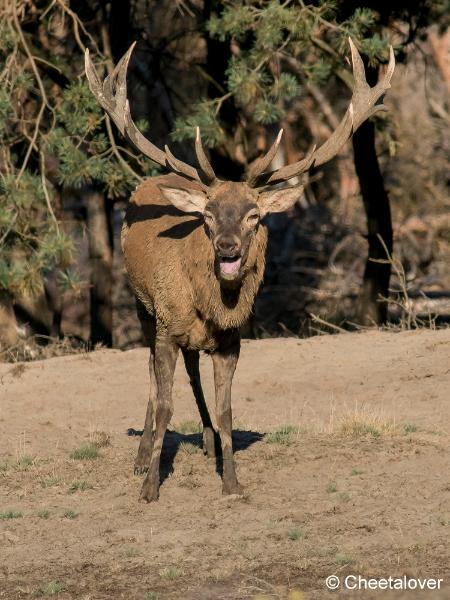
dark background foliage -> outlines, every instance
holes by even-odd
[[[129,193],[144,177],[157,173],[157,168],[124,141],[96,103],[87,86],[83,68],[84,49],[88,47],[99,70],[106,76],[134,40],[138,42],[129,69],[128,86],[132,115],[144,133],[161,147],[169,141],[176,156],[193,162],[192,139],[198,124],[216,172],[223,178],[240,179],[250,164],[271,144],[281,125],[286,130],[277,165],[298,160],[313,143],[325,140],[338,123],[349,100],[352,82],[347,38],[351,35],[365,59],[368,80],[374,84],[393,44],[398,64],[387,115],[362,126],[344,152],[330,164],[309,174],[305,194],[289,214],[272,216],[268,223],[271,232],[266,279],[245,334],[252,336],[314,334],[318,330],[395,322],[401,326],[433,325],[448,312],[449,268],[448,169],[449,127],[448,96],[450,88],[448,1],[399,1],[390,3],[328,0],[300,1],[127,0],[116,2],[54,0],[45,2],[26,0],[6,2],[0,10],[0,338],[3,357],[40,355],[40,346],[31,341],[61,338],[126,347],[141,341],[118,244],[122,214]]]

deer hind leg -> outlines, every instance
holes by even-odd
[[[231,398],[231,385],[239,354],[240,343],[238,336],[224,349],[220,348],[212,354],[216,397],[216,416],[222,448],[223,473],[222,477],[223,481],[222,493],[226,494],[242,494],[242,488],[238,482],[235,469],[232,442],[232,421]]]
[[[144,305],[138,300],[136,300],[137,312],[141,324],[144,340],[150,351],[149,360],[150,391],[143,433],[134,466],[134,473],[138,475],[146,473],[150,465],[153,447],[154,425],[154,419],[156,399],[156,385],[154,369],[155,338],[156,336],[156,323],[154,317],[150,315]]]
[[[182,349],[186,370],[188,374],[199,412],[202,420],[203,428],[203,452],[210,458],[215,458],[215,440],[214,431],[208,409],[205,400],[201,384],[199,365],[199,352],[192,350]]]
[[[173,413],[172,390],[174,373],[178,351],[178,347],[165,332],[161,332],[157,331],[155,343],[155,351],[154,360],[156,387],[157,391],[156,395],[155,410],[155,431],[153,439],[153,443],[152,454],[149,467],[142,487],[140,499],[150,502],[158,499],[159,494],[160,476],[160,459],[164,436]]]

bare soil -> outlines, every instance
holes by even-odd
[[[197,427],[199,419],[182,361],[178,364],[174,389],[175,411],[165,444],[160,501],[150,505],[137,502],[142,479],[133,475],[133,463],[140,437],[128,433],[142,428],[148,395],[147,350],[137,349],[124,352],[108,350],[35,362],[0,365],[0,598],[10,600],[33,597],[94,600],[113,599],[253,599],[392,598],[450,598],[450,329],[399,333],[373,332],[318,337],[306,340],[279,339],[244,342],[234,385],[234,438],[238,475],[246,491],[243,499],[222,497],[217,465],[202,455]],[[325,580],[330,574],[372,577],[430,577],[444,579],[441,592],[362,592],[326,591]],[[70,452],[88,442],[99,447],[98,458],[73,459]],[[203,356],[202,371],[207,400],[213,400],[211,360]]]

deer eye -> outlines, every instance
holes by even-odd
[[[246,219],[246,224],[251,227],[255,227],[258,224],[259,220],[259,212],[255,210],[248,213]]]

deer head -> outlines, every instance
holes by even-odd
[[[131,117],[127,93],[126,78],[129,61],[135,44],[131,46],[112,72],[102,84],[86,49],[85,68],[90,88],[97,100],[115,123],[122,135],[128,137],[138,150],[158,164],[197,184],[194,189],[160,187],[162,195],[182,212],[203,214],[206,231],[212,242],[216,257],[216,273],[222,281],[238,281],[244,273],[249,246],[262,218],[269,213],[285,211],[296,202],[302,191],[302,185],[271,189],[274,185],[284,183],[332,159],[361,124],[372,115],[387,108],[380,101],[389,87],[395,65],[394,53],[391,46],[389,63],[384,75],[374,87],[370,87],[366,80],[363,62],[353,42],[349,38],[353,67],[353,84],[352,97],[345,115],[332,135],[318,148],[314,147],[302,160],[273,171],[267,171],[277,152],[283,133],[282,128],[269,151],[251,165],[245,182],[222,181],[217,178],[203,148],[199,128],[196,133],[195,150],[200,170],[176,158],[166,145],[163,151],[150,142],[137,128]]]

